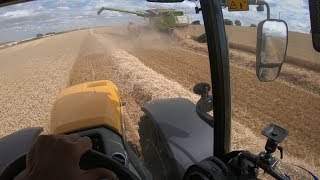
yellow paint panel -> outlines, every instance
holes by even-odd
[[[122,134],[121,116],[121,108],[120,106],[121,102],[118,90],[116,86],[110,81],[95,81],[81,84],[67,88],[61,91],[56,100],[52,111],[51,118],[50,128],[51,132],[57,134],[78,130],[80,129],[93,127],[102,125],[111,127],[119,133]]]
[[[249,11],[249,5],[248,0],[228,0],[228,11]]]

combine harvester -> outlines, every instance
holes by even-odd
[[[189,19],[187,15],[185,15],[183,11],[177,11],[174,9],[168,9],[164,8],[158,9],[149,9],[144,12],[136,11],[130,11],[126,10],[107,7],[102,7],[96,14],[100,15],[102,11],[106,10],[120,12],[132,14],[145,18],[148,18],[149,22],[148,27],[153,30],[164,32],[168,32],[177,27],[188,27],[189,25]],[[134,29],[135,32],[137,28],[133,28],[132,23],[130,23],[128,27],[129,32],[130,31]]]

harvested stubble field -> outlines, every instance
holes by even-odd
[[[188,31],[180,30],[172,37],[156,33],[145,33],[143,37],[133,38],[129,36],[124,28],[101,28],[71,32],[29,42],[8,48],[0,50],[0,106],[1,137],[23,127],[39,126],[48,127],[51,108],[55,97],[62,88],[87,81],[106,79],[112,80],[119,88],[124,99],[127,103],[125,110],[125,119],[128,139],[139,145],[138,123],[142,114],[140,107],[153,100],[171,97],[184,97],[196,102],[198,98],[191,91],[194,84],[201,81],[210,82],[208,59],[205,46],[184,39],[185,33],[201,34],[201,27],[190,27]],[[320,112],[320,76],[318,72],[294,65],[286,64],[283,69],[283,73],[279,79],[272,83],[260,83],[255,76],[254,69],[254,54],[240,50],[232,49],[230,53],[231,63],[231,76],[233,112],[232,141],[232,149],[248,149],[256,153],[264,148],[265,139],[260,134],[260,130],[270,122],[279,124],[289,130],[290,135],[283,145],[285,149],[285,156],[282,167],[291,173],[301,178],[304,174],[299,173],[293,164],[299,164],[319,174],[320,160],[317,151],[320,147],[320,137],[318,132]],[[233,41],[229,34],[229,40]]]
[[[288,32],[288,43],[287,56],[285,62],[288,63],[308,68],[313,70],[320,71],[320,65],[319,56],[318,52],[313,49],[312,44],[312,40],[311,35],[295,32]],[[256,53],[256,38],[257,32],[256,27],[248,27],[230,26],[226,26],[226,32],[228,36],[229,40],[229,44],[230,48],[236,49],[247,52]],[[188,29],[179,31],[184,35],[189,34],[193,35],[198,36],[204,33],[204,27],[200,25],[191,25]]]

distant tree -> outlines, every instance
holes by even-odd
[[[240,20],[236,20],[235,23],[236,26],[241,26],[241,24]]]
[[[232,21],[228,19],[224,19],[225,26],[226,25],[231,25],[232,26],[233,25],[233,21]]]
[[[252,24],[248,27],[256,27],[256,25],[254,24]]]
[[[191,25],[200,25],[200,23],[201,25],[200,20],[196,20],[192,22]]]
[[[39,33],[36,35],[36,38],[40,38],[43,37],[43,34]]]
[[[50,32],[46,33],[46,35],[56,34],[54,33],[56,32]]]

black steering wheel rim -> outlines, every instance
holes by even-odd
[[[85,170],[97,168],[104,168],[108,169],[112,171],[117,175],[119,180],[139,180],[139,178],[125,166],[113,159],[99,152],[92,150],[90,150],[87,152],[82,156],[79,164],[81,169]],[[26,154],[18,158],[7,167],[5,169],[0,176],[0,180],[11,180],[18,176],[22,171],[26,169]]]

